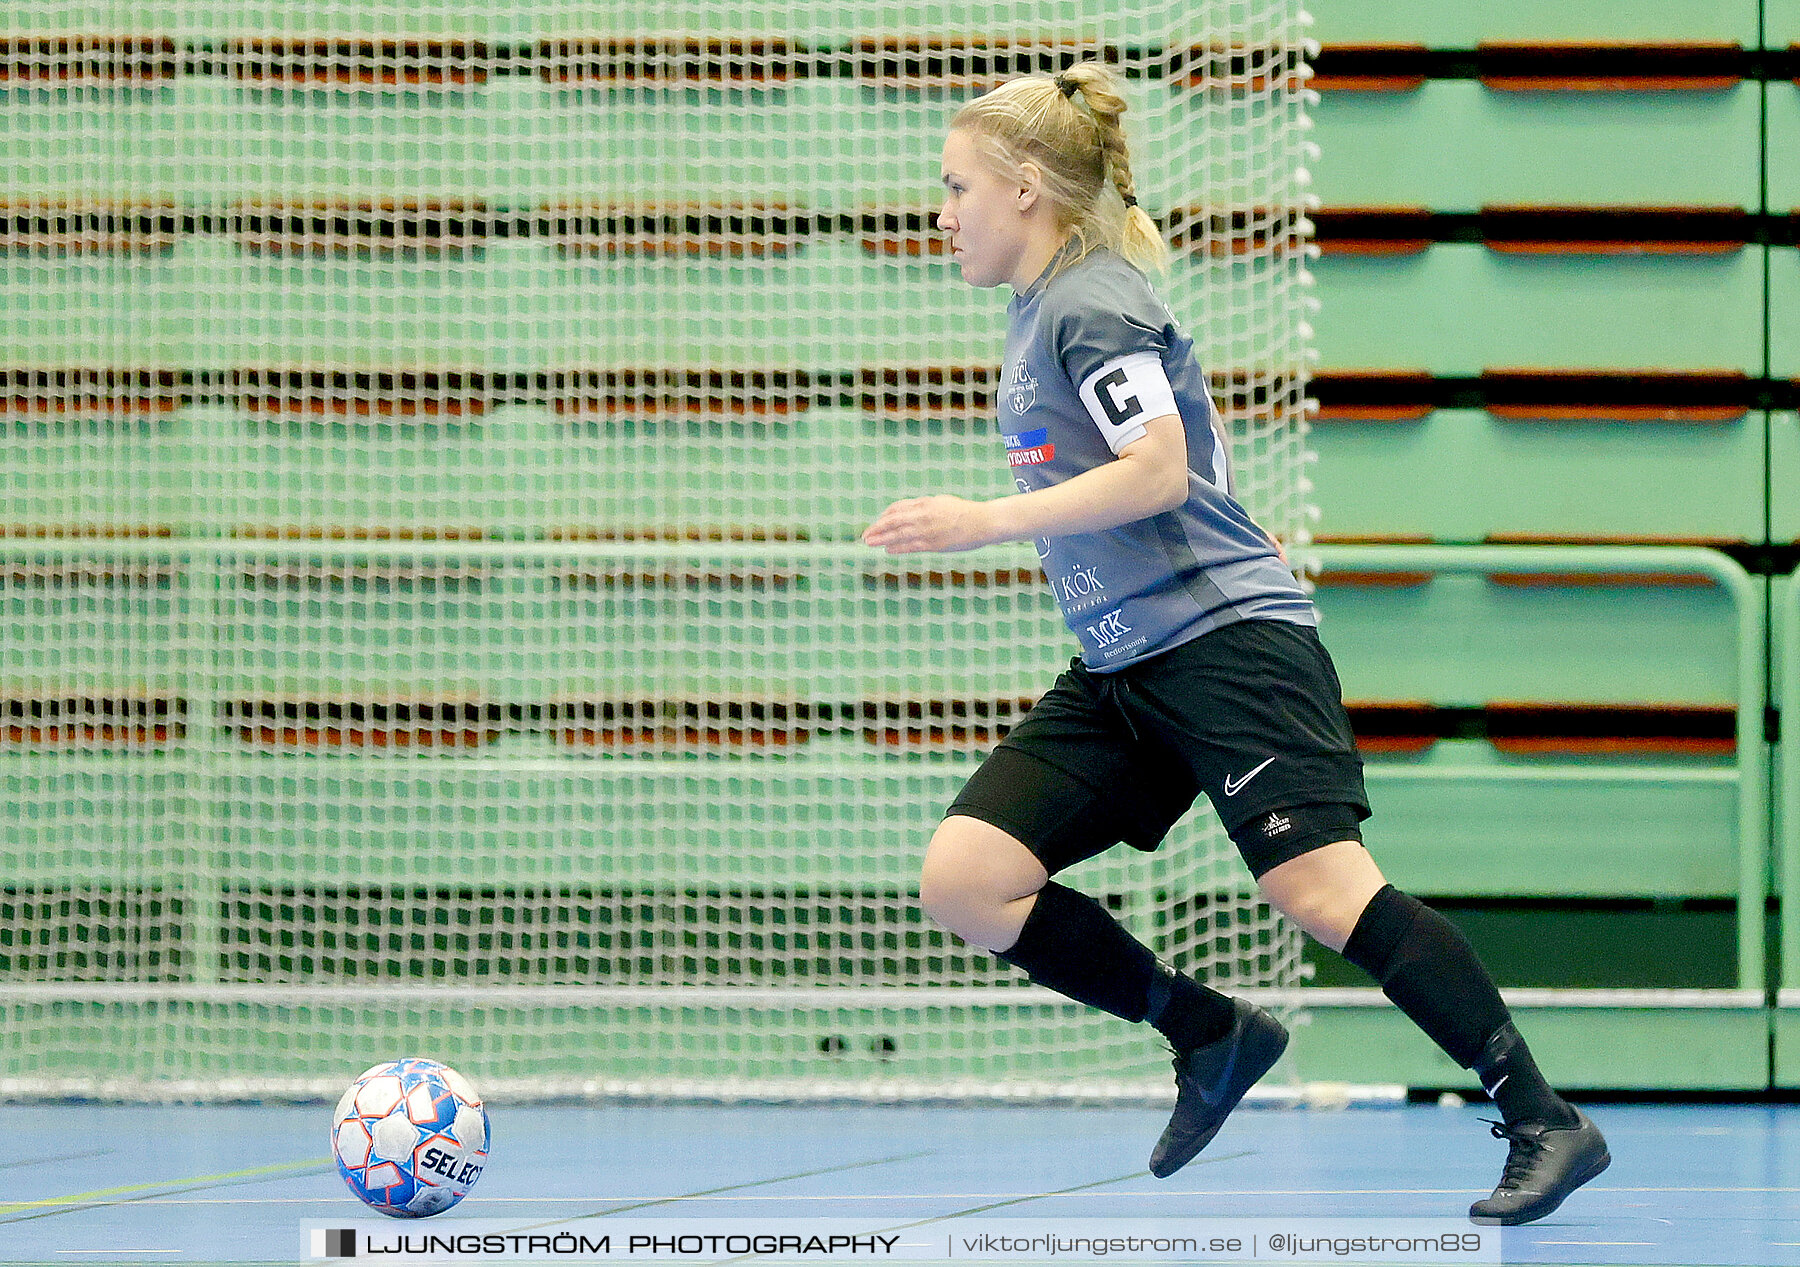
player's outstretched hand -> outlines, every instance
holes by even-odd
[[[973,501],[950,495],[933,495],[897,501],[888,506],[862,534],[862,543],[895,554],[923,552],[958,552],[993,543],[998,539],[990,503]]]

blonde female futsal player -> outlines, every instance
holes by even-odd
[[[1370,812],[1335,669],[1316,635],[1316,612],[1271,542],[1233,498],[1226,443],[1192,346],[1140,271],[1165,254],[1153,220],[1137,206],[1114,76],[1090,63],[1056,75],[1018,78],[961,108],[942,147],[943,206],[937,218],[969,285],[1013,288],[998,420],[1019,493],[987,502],[940,494],[895,501],[864,531],[863,542],[891,553],[966,550],[996,542],[1036,540],[1047,576],[1083,653],[972,776],[932,838],[922,866],[921,902],[933,919],[1068,997],[1159,1030],[1174,1048],[1178,1103],[1149,1163],[1164,1178],[1195,1157],[1287,1044],[1287,1032],[1271,1014],[1171,971],[1095,902],[1050,877],[1119,843],[1150,851],[1204,790],[1269,901],[1311,935],[1372,975],[1395,1004],[1460,1065],[1475,1069],[1498,1106],[1510,1151],[1499,1186],[1469,1211],[1477,1222],[1515,1224],[1542,1218],[1610,1163],[1600,1130],[1545,1083],[1484,966],[1450,921],[1388,884],[1362,843],[1359,824]]]

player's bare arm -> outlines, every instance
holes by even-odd
[[[863,543],[891,554],[964,551],[995,543],[1100,531],[1169,511],[1183,504],[1188,494],[1187,447],[1180,417],[1172,414],[1148,422],[1145,435],[1121,449],[1115,460],[1050,487],[987,501],[975,501],[947,494],[899,500],[883,511],[862,535]]]

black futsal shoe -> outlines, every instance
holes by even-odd
[[[1172,1175],[1204,1149],[1251,1086],[1277,1061],[1288,1043],[1288,1032],[1273,1015],[1241,999],[1233,999],[1234,1021],[1226,1036],[1208,1045],[1175,1055],[1177,1100],[1170,1122],[1153,1150],[1148,1167],[1158,1179]]]
[[[1514,1127],[1491,1122],[1493,1136],[1509,1141],[1510,1149],[1501,1181],[1490,1197],[1472,1203],[1469,1216],[1474,1223],[1488,1225],[1514,1225],[1532,1222],[1554,1212],[1571,1193],[1603,1172],[1611,1161],[1606,1141],[1597,1127],[1577,1109],[1577,1122],[1572,1127],[1552,1127],[1543,1123],[1522,1123]]]

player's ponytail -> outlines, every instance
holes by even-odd
[[[1084,61],[1054,75],[1034,75],[1012,80],[962,107],[952,121],[952,128],[968,130],[1001,171],[1016,171],[1025,160],[1034,163],[1043,174],[1043,191],[1060,223],[1077,240],[1080,254],[1106,244],[1142,270],[1158,270],[1166,265],[1167,248],[1154,220],[1138,203],[1121,116],[1129,109],[1113,72],[1100,63]]]
[[[1079,93],[1097,127],[1099,144],[1105,159],[1106,170],[1124,208],[1121,240],[1114,245],[1126,259],[1145,271],[1164,268],[1167,261],[1167,247],[1153,218],[1138,203],[1122,119],[1129,106],[1118,90],[1114,74],[1099,63],[1088,62],[1075,65],[1058,76],[1060,90],[1072,97],[1069,85]]]

